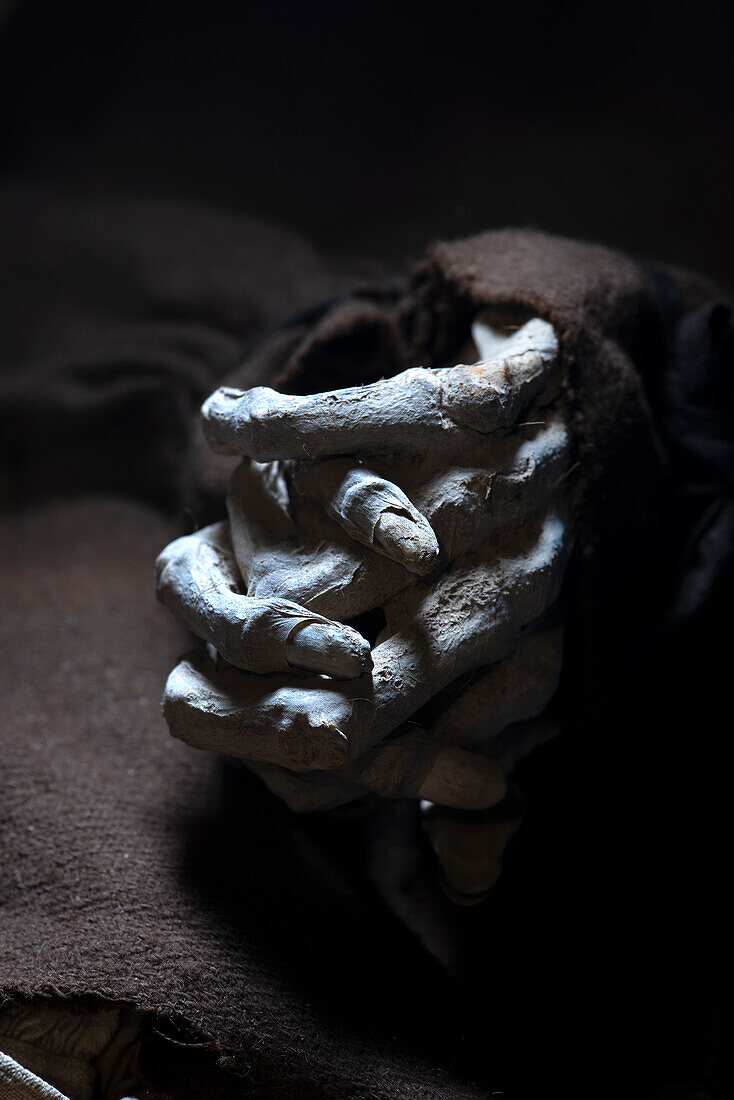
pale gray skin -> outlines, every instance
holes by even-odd
[[[516,425],[520,415],[548,384],[551,371],[557,360],[557,341],[550,325],[536,318],[508,337],[493,333],[487,326],[479,339],[481,359],[475,364],[436,369],[412,368],[396,376],[364,386],[301,397],[283,395],[263,386],[244,391],[221,387],[202,405],[204,433],[212,449],[221,454],[245,455],[258,461],[351,454],[434,453],[454,454],[465,443],[468,432],[484,436]]]
[[[228,499],[229,520],[168,546],[158,561],[158,585],[162,602],[220,653],[183,660],[169,677],[163,707],[172,733],[193,745],[242,757],[296,811],[330,808],[371,791],[385,797],[412,797],[448,807],[484,810],[506,794],[505,773],[536,743],[554,733],[547,723],[535,721],[556,689],[560,669],[561,631],[534,628],[557,597],[572,543],[564,500],[569,445],[558,378],[556,338],[549,324],[534,320],[507,339],[479,321],[471,331],[483,362],[435,371],[416,369],[368,387],[294,399],[267,391],[218,391],[204,406],[205,429],[217,449],[269,461],[244,461],[234,473]],[[475,846],[477,860],[458,856],[467,835],[449,823],[439,828],[435,809],[427,826],[448,882],[459,896],[479,896],[488,873],[484,854],[512,834],[506,822],[486,826]],[[417,709],[459,677],[490,664],[426,732],[408,721]],[[339,622],[381,606],[388,622],[371,654],[365,640]],[[296,667],[332,677],[300,678]],[[326,457],[294,460],[303,452]]]

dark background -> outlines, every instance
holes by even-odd
[[[627,6],[588,3],[445,5],[267,3],[65,0],[5,0],[0,42],[0,169],[5,176],[28,174],[47,182],[124,193],[197,198],[217,206],[259,214],[299,229],[327,249],[359,251],[396,259],[421,249],[428,237],[465,235],[479,229],[518,223],[589,238],[698,269],[731,284],[734,86],[725,0],[680,4],[644,0]]]

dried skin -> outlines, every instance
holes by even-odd
[[[562,650],[562,633],[561,628],[529,635],[522,639],[514,653],[505,660],[497,663],[491,670],[475,677],[452,704],[440,716],[431,728],[432,735],[445,743],[492,751],[499,735],[508,727],[539,715],[555,693],[560,675]]]
[[[324,655],[308,638],[322,615],[343,620],[382,606],[388,623],[374,650],[372,672],[342,685],[324,680],[250,676],[208,660],[182,662],[168,681],[165,711],[173,732],[185,741],[244,757],[295,810],[334,806],[370,791],[384,797],[410,797],[477,809],[493,805],[505,790],[504,771],[549,732],[549,723],[533,720],[556,689],[560,656],[559,634],[523,635],[556,600],[572,540],[563,516],[564,479],[569,463],[569,446],[556,366],[557,346],[550,325],[534,320],[507,339],[478,324],[472,332],[485,361],[472,366],[430,371],[416,369],[372,386],[296,399],[265,390],[217,392],[204,406],[205,427],[216,450],[278,461],[243,462],[233,476],[227,501],[232,542],[211,573],[243,578],[249,598],[266,602],[289,601],[303,617],[291,636],[305,638],[305,651]],[[460,675],[493,664],[428,732],[403,724],[421,706]],[[228,660],[239,608],[226,598],[194,625]],[[196,606],[180,585],[169,585],[169,605],[187,622]],[[213,619],[224,614],[233,620],[225,629]]]
[[[191,671],[171,675],[167,689],[169,722],[175,735],[190,740],[190,719],[196,719],[196,744],[204,745],[210,725],[213,749],[255,759],[265,759],[248,749],[248,734],[257,716],[257,729],[266,733],[275,699],[277,703],[277,742],[280,759],[271,761],[288,765],[280,746],[295,743],[306,729],[335,728],[349,739],[351,758],[357,758],[378,744],[430,698],[464,672],[501,659],[512,649],[519,632],[556,600],[568,549],[563,522],[551,514],[540,525],[506,533],[501,548],[466,555],[432,586],[420,584],[404,591],[386,609],[390,634],[372,651],[373,671],[356,680],[338,684],[321,679],[298,682],[275,676],[265,679],[231,671],[229,680],[220,671],[211,670],[212,684],[205,713],[197,706]]]
[[[555,692],[560,671],[561,631],[555,630],[520,639],[516,651],[494,665],[490,672],[475,678],[454,703],[424,733],[409,722],[384,743],[355,762],[350,761],[328,772],[310,771],[307,775],[276,767],[255,768],[268,785],[296,813],[330,809],[370,793],[390,798],[407,797],[427,799],[440,805],[466,809],[479,809],[494,805],[498,784],[489,782],[485,769],[489,763],[503,778],[536,747],[557,736],[559,729],[557,719],[537,718]],[[421,759],[413,746],[418,736],[442,752],[431,774],[431,786],[421,788],[423,773],[417,765]],[[460,745],[462,752],[460,759],[451,754]]]
[[[156,563],[157,594],[161,602],[203,640],[210,642],[229,663],[252,672],[263,673],[298,668],[344,677],[357,676],[370,664],[369,645],[356,631],[318,615],[287,599],[244,596],[239,592],[239,581],[227,524],[221,523],[175,541],[162,552]]]
[[[312,500],[327,497],[328,487],[344,476],[349,460],[327,460],[310,467],[282,470],[288,487],[294,521],[283,511],[282,494],[272,491],[274,467],[244,462],[233,475],[228,500],[234,550],[251,594],[291,599],[331,619],[350,619],[382,605],[416,578],[397,562],[383,559],[345,534],[346,522],[338,529]],[[429,522],[439,545],[438,565],[444,568],[461,554],[537,514],[562,493],[563,478],[568,466],[569,441],[562,410],[544,412],[545,420],[507,438],[486,441],[462,452],[463,465],[439,466],[434,458],[371,463],[380,477],[392,471],[419,514]],[[329,470],[333,462],[337,469],[333,476]]]
[[[364,386],[301,397],[281,394],[262,386],[244,392],[226,386],[216,391],[202,406],[203,427],[208,443],[218,453],[247,456],[263,463],[277,459],[353,454],[451,452],[466,435],[466,429],[483,435],[513,426],[520,412],[544,390],[557,359],[558,347],[552,326],[537,318],[523,326],[520,331],[497,342],[492,359],[470,365],[436,369],[412,368],[394,377]]]
[[[295,686],[292,680],[249,676],[225,666],[215,668],[208,656],[197,653],[185,657],[169,675],[164,694],[164,714],[171,733],[194,747],[303,770],[333,768],[347,760],[349,749],[347,737],[335,721],[329,691],[320,687],[330,681],[303,681],[311,686],[307,692]]]
[[[339,524],[352,539],[392,559],[416,575],[424,575],[437,565],[439,553],[438,542],[429,522],[396,484],[348,458],[337,458],[312,465],[300,475],[296,471],[290,483],[296,492],[314,500],[322,506],[327,514]]]

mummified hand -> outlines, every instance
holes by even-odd
[[[204,655],[181,662],[168,681],[164,708],[172,732],[191,744],[244,757],[295,810],[326,808],[372,790],[389,797],[419,797],[448,806],[481,809],[500,801],[506,788],[502,769],[543,733],[528,721],[542,710],[556,686],[560,657],[559,631],[534,629],[558,594],[571,540],[564,517],[562,485],[568,462],[568,443],[559,388],[556,341],[550,325],[536,319],[509,337],[501,337],[479,321],[472,329],[480,363],[437,370],[416,369],[369,386],[294,399],[268,390],[219,390],[203,406],[205,430],[213,448],[263,461],[244,462],[233,476],[228,501],[230,520],[173,543],[158,559],[159,595],[166,605],[223,656],[227,664]],[[406,720],[454,681],[485,668],[427,732]],[[342,623],[380,606],[387,620],[370,658],[367,643]],[[300,668],[342,678],[246,675]]]

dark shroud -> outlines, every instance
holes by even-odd
[[[3,699],[0,980],[7,998],[100,999],[132,1005],[149,1020],[148,1076],[164,1094],[363,1098],[557,1095],[719,1096],[724,1088],[724,916],[718,887],[724,869],[722,725],[714,707],[724,696],[726,654],[715,646],[716,625],[731,619],[733,535],[732,330],[729,309],[704,282],[593,246],[513,230],[432,247],[411,272],[393,281],[326,262],[285,232],[192,209],[66,202],[5,195],[0,233],[0,414],[6,511],[2,526]],[[487,304],[508,324],[537,312],[557,325],[569,380],[576,452],[569,478],[582,534],[566,593],[571,624],[567,670],[557,703],[569,720],[566,735],[522,766],[517,781],[528,797],[528,816],[493,898],[475,910],[456,910],[420,882],[428,860],[411,808],[398,804],[372,816],[299,819],[227,763],[168,739],[158,704],[165,676],[187,640],[153,600],[152,563],[158,550],[181,530],[219,515],[227,464],[204,453],[195,421],[199,402],[222,379],[308,391],[444,361],[461,344],[471,312]],[[382,901],[370,869],[380,859],[397,892],[422,897],[424,939],[449,966],[443,969]]]

